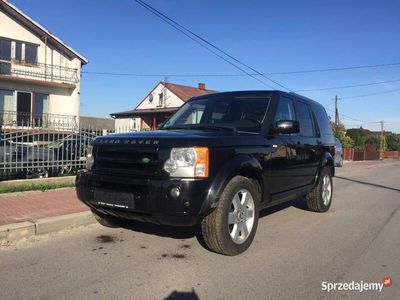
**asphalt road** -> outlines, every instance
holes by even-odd
[[[248,251],[238,257],[227,257],[212,253],[203,248],[196,237],[196,229],[168,228],[143,224],[123,229],[109,229],[95,225],[28,240],[0,249],[0,299],[85,299],[89,298],[114,299],[203,299],[238,299],[305,298],[309,299],[340,298],[364,298],[400,299],[400,161],[375,164],[352,163],[337,171],[337,177],[334,181],[334,197],[331,209],[328,213],[320,214],[306,211],[301,199],[262,213],[254,243]],[[392,287],[384,287],[382,292],[334,291],[321,291],[321,282],[381,282],[384,276],[392,276]]]

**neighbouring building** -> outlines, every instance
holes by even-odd
[[[85,58],[13,5],[5,0],[0,0],[0,121],[2,126],[21,126],[30,128],[35,127],[49,127],[61,124],[75,125],[79,122],[80,106],[80,89],[81,67],[89,62]]]
[[[115,119],[115,131],[134,131],[155,130],[158,124],[163,122],[189,99],[193,97],[209,94],[216,93],[217,91],[206,89],[205,84],[199,82],[198,87],[194,87],[161,81],[155,86],[133,110],[109,114]]]
[[[79,120],[80,124],[80,127],[85,130],[94,131],[98,132],[98,134],[105,135],[105,134],[114,132],[115,128],[115,120],[111,118],[106,118],[87,116],[80,116]]]

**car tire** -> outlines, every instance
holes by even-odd
[[[338,162],[338,167],[343,167],[343,159],[341,156],[339,163]]]
[[[260,191],[251,179],[241,176],[234,176],[225,187],[218,202],[217,206],[212,213],[203,218],[201,225],[201,229],[204,240],[209,249],[220,254],[232,256],[237,255],[247,250],[251,244],[254,238],[257,229],[259,213],[259,204],[261,197]]]
[[[97,222],[102,225],[106,227],[112,228],[116,228],[120,227],[118,224],[117,220],[116,220],[112,217],[101,214],[93,210],[92,211],[92,212]]]
[[[330,207],[332,202],[333,190],[333,186],[331,170],[329,167],[324,167],[319,177],[318,182],[314,189],[306,195],[306,202],[307,206],[310,211],[319,212],[324,212],[328,211]]]

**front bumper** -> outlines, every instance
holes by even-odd
[[[198,223],[201,219],[205,210],[203,203],[207,197],[210,186],[210,180],[199,179],[193,180],[163,179],[153,179],[122,177],[95,174],[90,171],[78,173],[76,180],[76,191],[78,198],[92,209],[102,214],[120,218],[149,222],[166,225],[181,226],[192,226]],[[180,194],[178,198],[173,198],[170,193],[171,189],[175,187],[180,188]]]

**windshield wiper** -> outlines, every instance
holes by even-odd
[[[195,126],[191,126],[192,129],[197,129],[214,130],[223,130],[232,131],[236,133],[236,128],[232,126],[214,125],[197,125]]]
[[[170,126],[161,128],[159,129],[163,130],[169,130],[184,129],[191,129],[191,127],[187,126]]]
[[[214,125],[190,125],[186,126],[169,126],[161,129],[164,130],[177,130],[175,129],[182,130],[180,129],[187,130],[193,130],[197,129],[210,130],[224,130],[231,131],[236,133],[236,128],[232,126]]]

